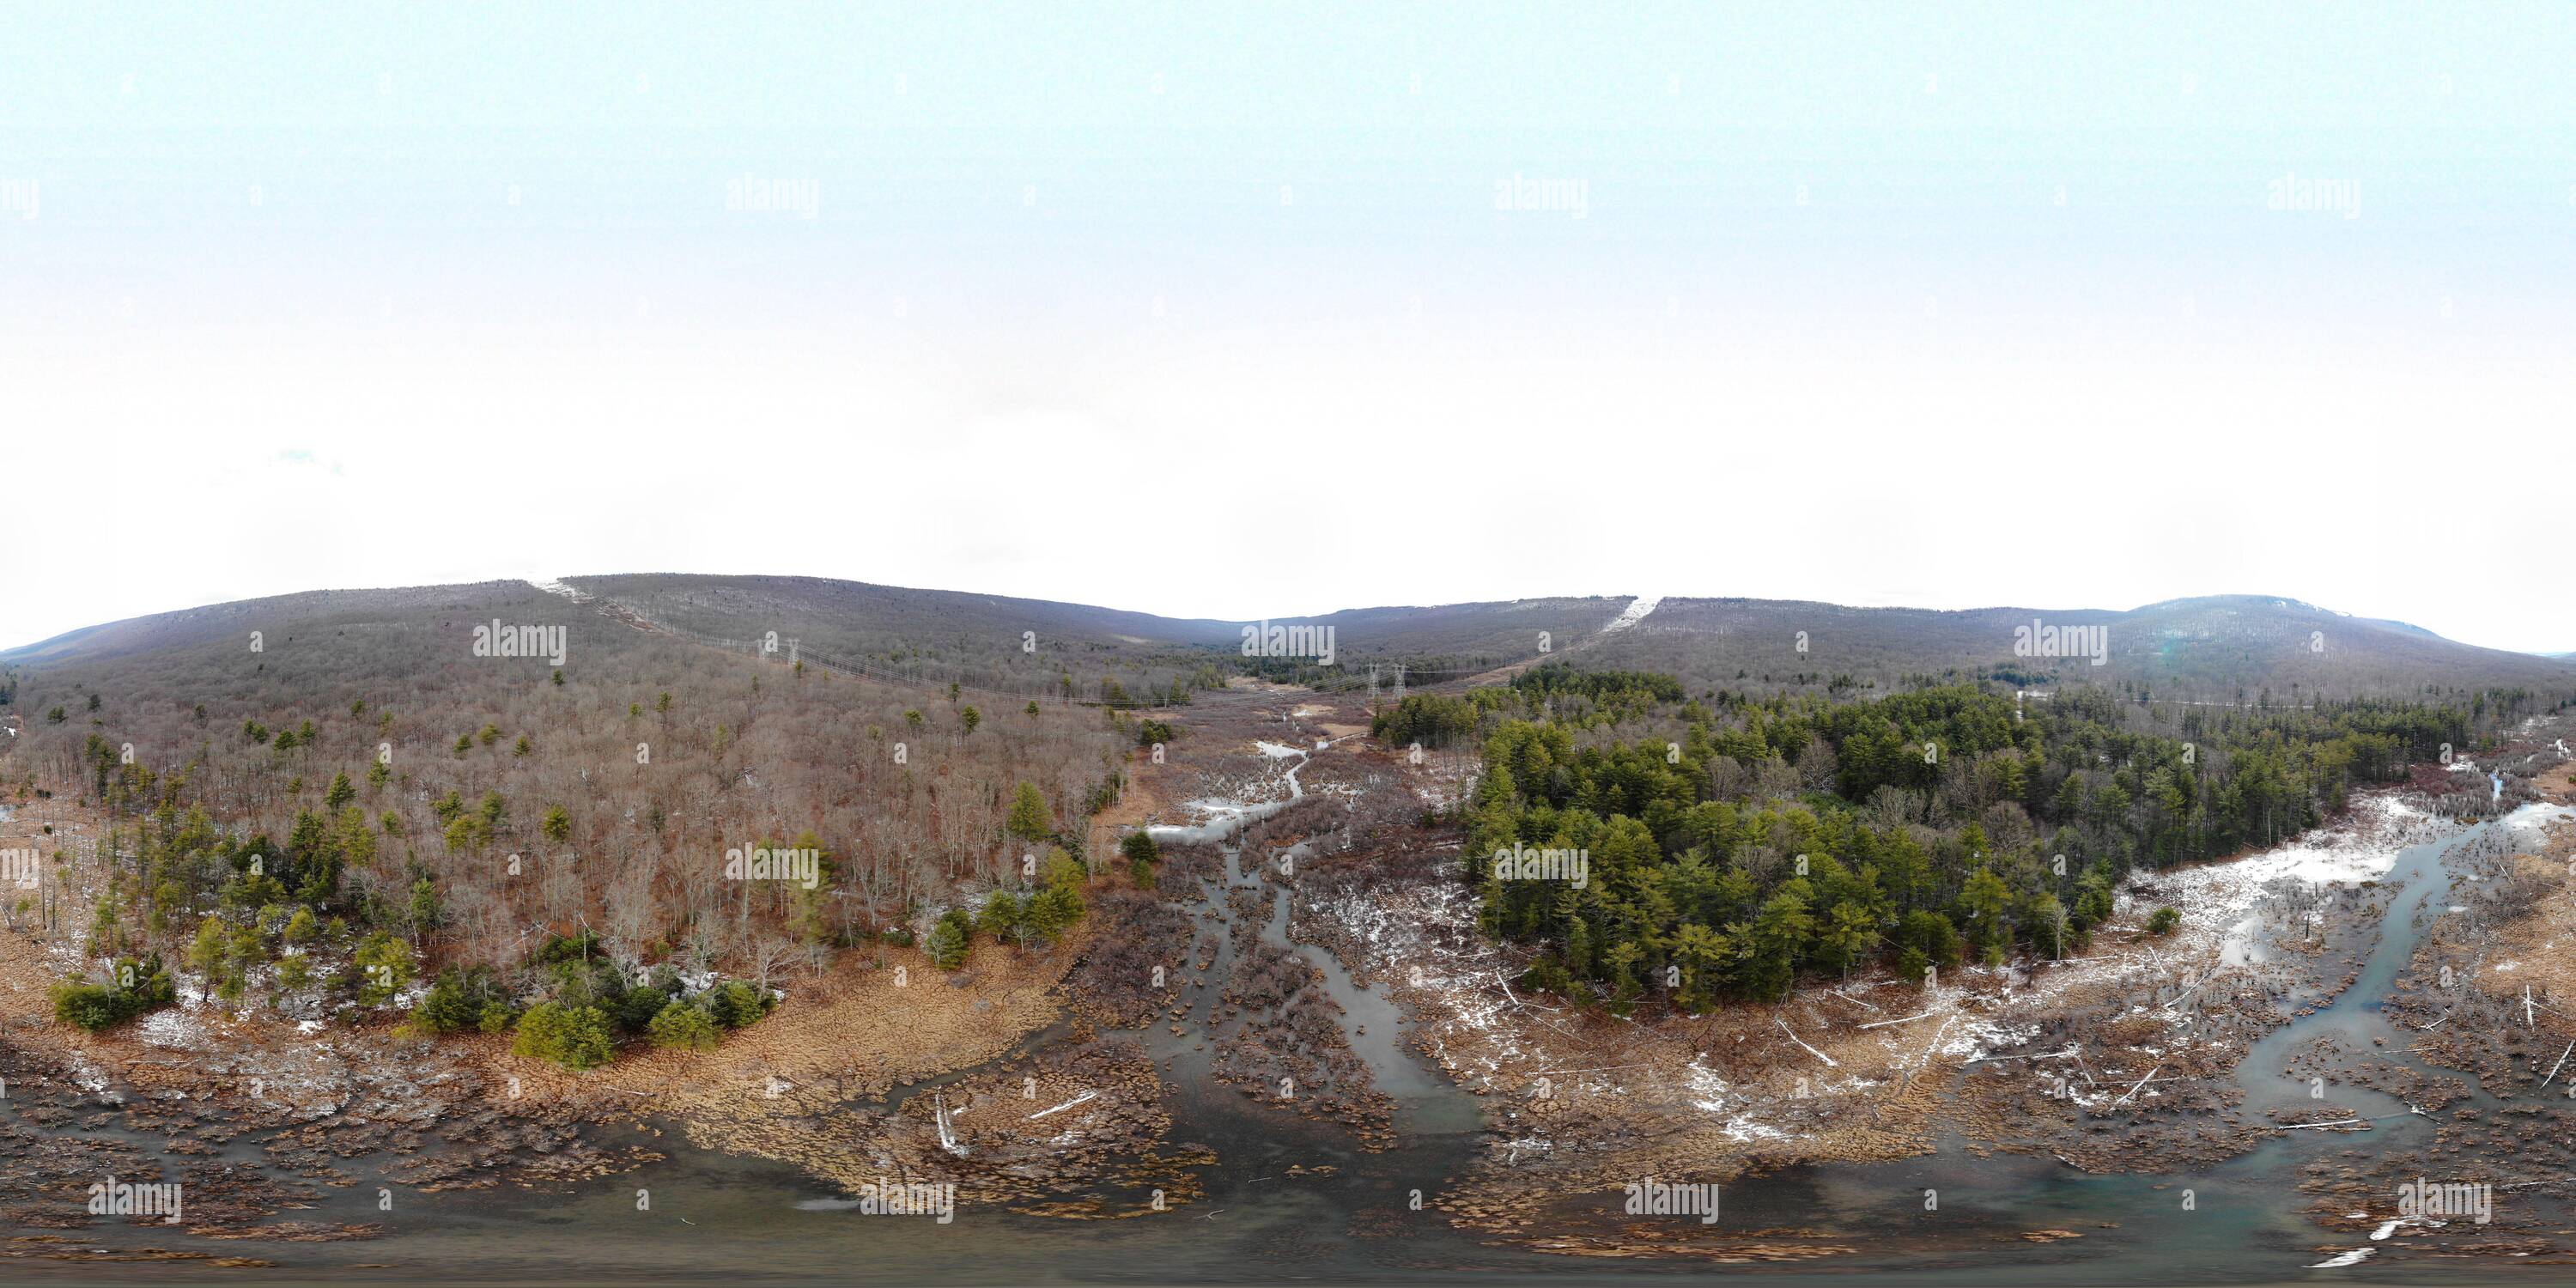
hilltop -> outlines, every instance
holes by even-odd
[[[2412,624],[2346,614],[2280,596],[2224,595],[2169,600],[2125,610],[2004,607],[1952,610],[1849,606],[1803,600],[1606,596],[1358,608],[1278,621],[1331,630],[1332,666],[1314,657],[1244,658],[1245,631],[1263,622],[1176,618],[1090,605],[807,577],[617,574],[567,577],[550,596],[519,582],[312,592],[194,608],[93,626],[0,652],[0,665],[23,668],[83,665],[225,639],[317,629],[375,635],[455,627],[508,609],[588,621],[587,607],[699,641],[749,646],[776,632],[781,644],[901,684],[1130,704],[1176,699],[1242,670],[1332,687],[1363,685],[1373,664],[1389,685],[1400,662],[1417,688],[1581,652],[1588,667],[1670,672],[1698,690],[1879,689],[1938,680],[1986,680],[2023,689],[2088,684],[2179,701],[2239,704],[2576,685],[2576,658],[2518,653],[2455,642]],[[2031,630],[2097,629],[2071,657],[2018,648]]]

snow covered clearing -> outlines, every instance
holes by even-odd
[[[1611,634],[1633,627],[1654,611],[1663,596],[1640,596],[1633,600],[1618,618],[1604,626],[1600,634]]]
[[[2295,886],[2357,885],[2384,877],[2406,847],[2434,838],[2443,828],[2432,816],[2389,794],[2362,799],[2343,822],[2305,834],[2280,847],[2247,857],[2134,876],[2122,892],[2120,912],[2127,917],[2149,905],[2174,907],[2181,915],[2180,932],[2191,941],[2216,941],[2224,965],[2245,965],[2259,961],[2258,937],[2261,901],[2277,882]]]

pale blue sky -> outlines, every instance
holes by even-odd
[[[1363,604],[1569,593],[1763,594],[1878,603],[2119,607],[2192,592],[2277,592],[2506,646],[2576,649],[2576,607],[2458,602],[2447,572],[2493,507],[2468,485],[2498,450],[2545,453],[2563,438],[2576,236],[2576,8],[2373,4],[2263,5],[175,5],[11,4],[0,26],[0,396],[38,436],[28,466],[125,481],[119,518],[93,537],[134,572],[105,579],[15,542],[0,572],[40,591],[7,642],[124,614],[306,587],[640,568],[796,572],[1102,602],[1181,615],[1276,616]],[[1142,549],[1104,520],[1137,491],[1237,489],[1292,499],[1303,559],[1177,537]],[[729,521],[727,508],[830,485],[815,525],[868,496],[869,537],[779,567],[779,542]],[[367,544],[285,543],[195,512],[217,476],[380,532]],[[1485,555],[1404,568],[1382,558],[1387,525],[1462,539]],[[1630,505],[1529,522],[1561,499],[1564,457]],[[1368,461],[1413,504],[1275,467]],[[2033,512],[2098,522],[2093,542],[2030,543]],[[2389,534],[2371,570],[2333,557],[2357,528]],[[571,480],[540,513],[516,509],[528,479]],[[1824,492],[1856,499],[1861,518],[1815,521]],[[775,186],[786,209],[740,209],[744,183]],[[1519,180],[1555,197],[1497,210]]]

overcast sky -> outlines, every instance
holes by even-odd
[[[2122,608],[2182,595],[2267,592],[2526,651],[2576,650],[2568,476],[2576,369],[2576,9],[2432,5],[1638,6],[904,6],[920,13],[728,6],[393,6],[11,6],[0,18],[0,450],[13,520],[0,544],[0,647],[119,617],[296,590],[635,571],[806,574],[1230,618],[1551,594],[1737,595],[1939,607]]]

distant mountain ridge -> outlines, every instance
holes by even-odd
[[[1920,678],[1984,676],[2031,688],[2063,683],[2142,687],[2170,696],[2352,694],[2490,685],[2576,688],[2576,660],[2486,649],[2446,639],[2411,623],[2354,616],[2279,596],[2225,595],[2167,600],[2127,610],[1998,607],[1960,610],[1852,607],[1815,601],[1669,597],[1649,604],[1629,596],[1564,597],[1422,606],[1381,606],[1270,620],[1331,628],[1336,667],[1426,664],[1424,679],[1546,659],[1677,673],[1698,687],[1796,687],[1843,677],[1869,688]],[[206,606],[90,626],[0,652],[0,662],[19,666],[100,660],[261,630],[274,634],[312,626],[469,624],[497,613],[631,607],[638,617],[702,636],[744,638],[775,631],[818,653],[994,674],[1126,670],[1163,677],[1239,654],[1249,621],[1180,618],[1073,603],[786,575],[616,574],[566,577],[561,584],[590,598],[584,605],[518,581],[360,590],[328,590]]]
[[[2093,683],[2212,700],[2304,693],[2339,697],[2443,687],[2531,686],[2555,691],[2576,681],[2576,672],[2564,661],[2458,643],[2408,623],[2349,615],[2278,596],[2226,595],[2168,600],[2129,610],[2000,608],[1957,610],[1866,608],[1786,601],[1666,599],[1635,628],[1597,650],[1596,663],[1675,671],[1707,679],[1809,673],[1885,681],[1903,676],[1983,673],[2018,684]],[[2080,627],[2087,648],[2045,648],[2049,631]]]

